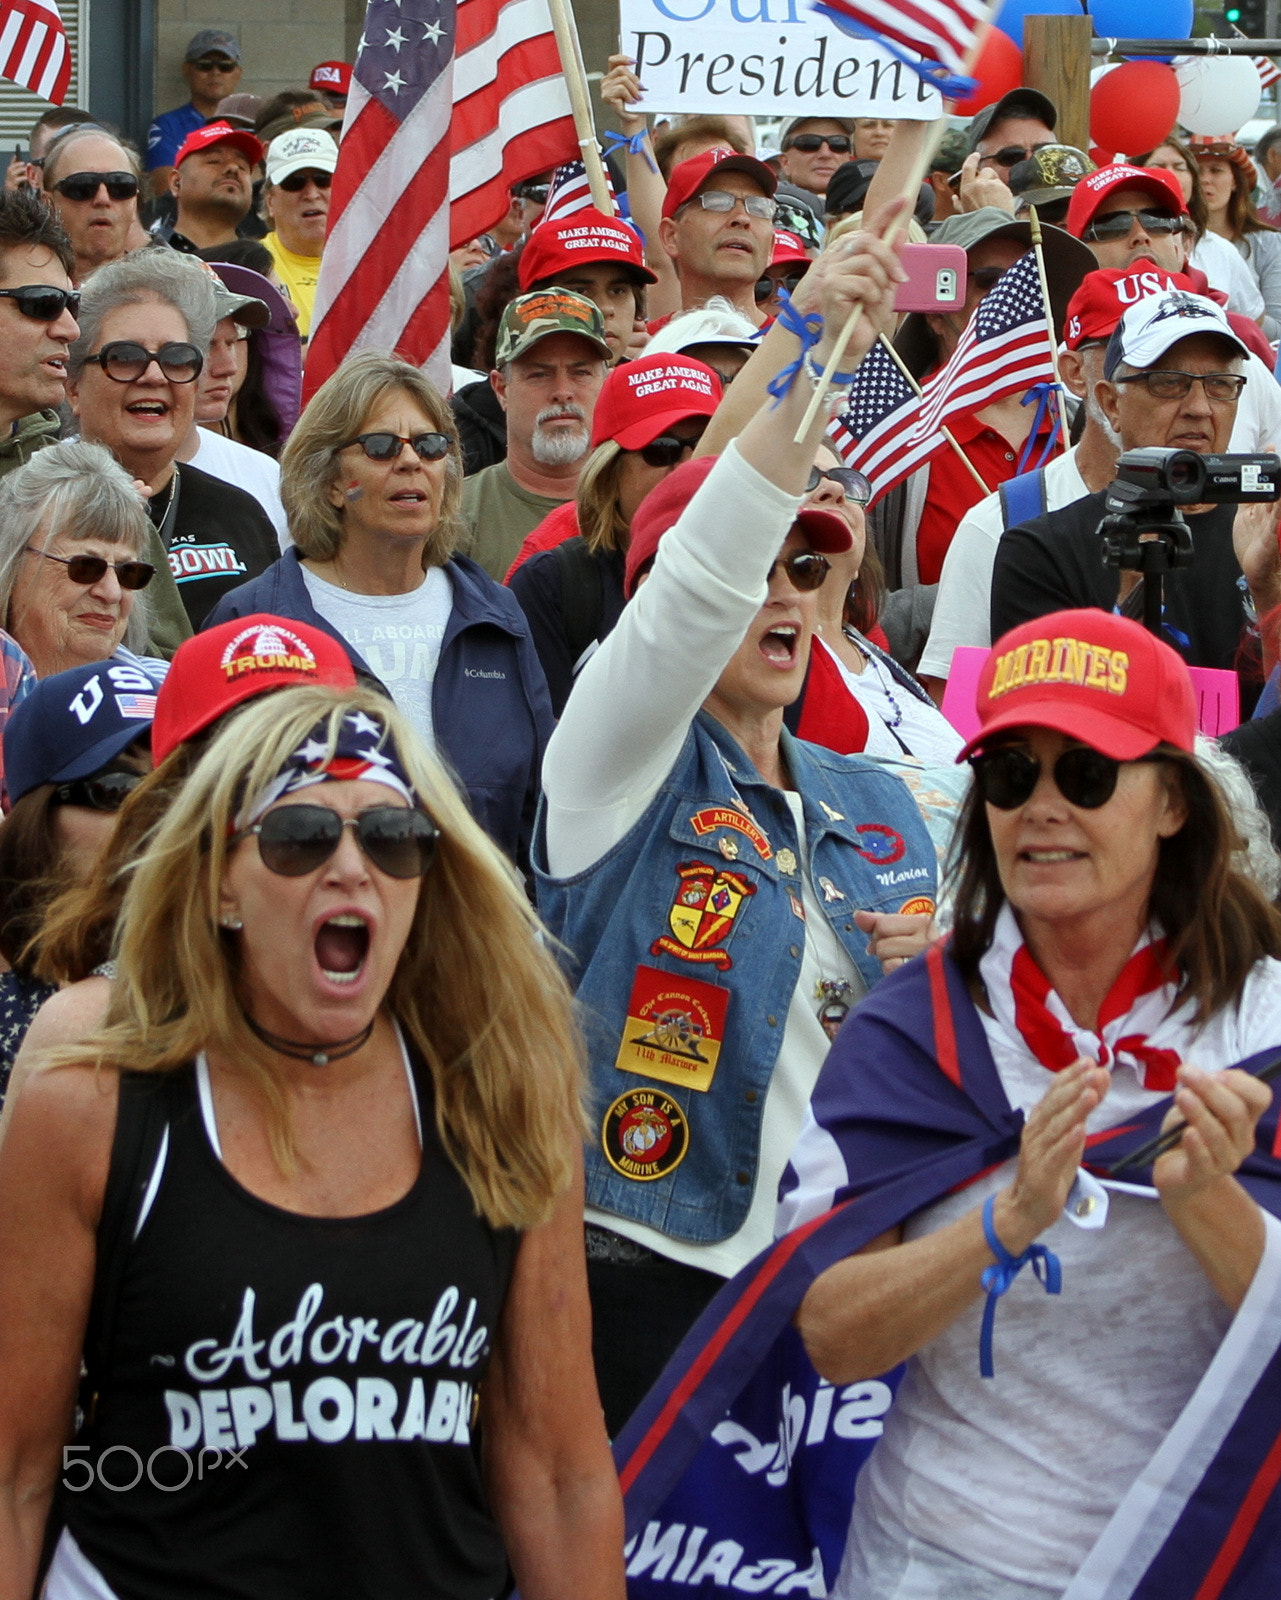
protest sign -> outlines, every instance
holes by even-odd
[[[663,112],[723,112],[785,117],[798,114],[931,120],[943,114],[939,95],[881,47],[846,35],[812,11],[807,0],[620,0],[621,48],[637,61],[636,72],[646,89],[646,106]]]

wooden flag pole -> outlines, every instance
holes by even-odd
[[[919,398],[923,395],[922,388],[892,343],[884,334],[880,332],[877,339]],[[983,492],[985,496],[992,492],[949,429],[945,426],[941,430],[943,435]]]
[[[566,81],[581,156],[591,192],[593,205],[607,216],[614,214],[614,207],[600,153],[577,28],[568,0],[547,0],[562,68]]]
[[[1061,434],[1062,448],[1065,452],[1069,447],[1069,426],[1062,383],[1059,368],[1056,331],[1044,260],[1041,227],[1036,207],[1029,206],[1031,237],[1037,266],[1040,289],[1047,326]]]

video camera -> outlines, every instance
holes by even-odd
[[[1192,537],[1179,506],[1273,502],[1281,497],[1281,458],[1271,454],[1206,454],[1167,448],[1145,448],[1122,452],[1117,464],[1117,475],[1106,491],[1106,515],[1098,528],[1104,544],[1104,565],[1141,572],[1144,579],[1144,625],[1155,634],[1160,632],[1162,579],[1165,572],[1189,565],[1193,557]]]

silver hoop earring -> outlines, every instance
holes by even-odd
[[[220,927],[228,931],[239,931],[243,929],[243,923],[241,919],[233,917],[228,917],[220,920]]]

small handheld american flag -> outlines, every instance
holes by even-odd
[[[584,163],[580,158],[556,167],[551,181],[544,211],[538,225],[563,221],[577,212],[595,205]],[[602,161],[606,183],[613,208],[617,211],[616,197],[608,165]]]
[[[64,25],[55,0],[0,0],[0,76],[27,88],[42,98],[58,105],[64,102],[72,71],[72,60]]]
[[[865,473],[877,498],[888,492],[931,453],[932,445],[913,448],[913,430],[921,403],[920,397],[879,340],[858,367],[846,406],[829,426],[828,435],[847,466]]]

